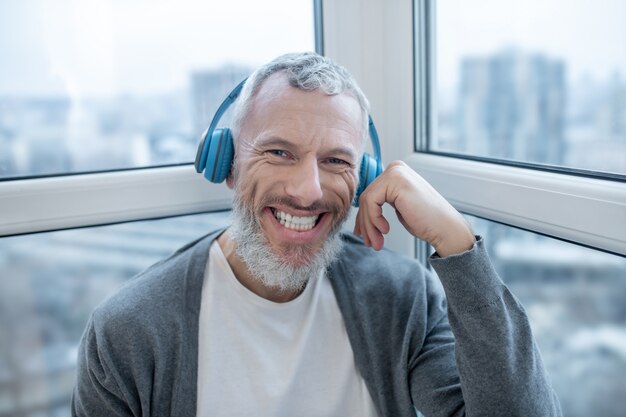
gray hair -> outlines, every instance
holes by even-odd
[[[367,138],[368,126],[369,102],[354,79],[346,69],[329,59],[313,52],[305,52],[303,53],[290,53],[280,56],[253,72],[246,81],[240,95],[235,102],[231,127],[234,138],[237,138],[242,124],[250,109],[251,102],[266,79],[277,72],[283,72],[287,75],[290,85],[305,91],[313,91],[320,90],[329,95],[335,95],[346,93],[356,99],[362,110],[362,121],[363,139]]]

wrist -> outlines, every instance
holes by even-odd
[[[460,223],[454,222],[450,230],[431,243],[440,257],[445,257],[461,253],[469,250],[472,248],[476,241],[475,235],[467,222],[462,217]]]

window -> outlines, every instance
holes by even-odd
[[[42,0],[28,0],[24,2],[0,2],[0,114],[0,180],[0,224],[0,235],[7,235],[68,228],[226,209],[230,203],[225,187],[208,184],[196,174],[189,165],[102,173],[17,180],[16,177],[65,173],[190,162],[193,157],[199,131],[204,123],[195,124],[194,100],[189,69],[204,71],[219,69],[228,62],[242,66],[253,66],[279,53],[294,50],[313,49],[312,18],[300,18],[299,8],[310,14],[311,2],[283,2],[275,8],[267,2],[253,2],[247,5],[237,1],[222,5],[235,11],[235,18],[223,13],[210,13],[205,9],[213,6],[213,2],[195,2],[179,1],[166,13],[168,2],[122,2],[110,0],[104,2],[65,0],[58,2]],[[458,208],[464,212],[622,255],[626,254],[626,189],[623,182],[624,165],[597,165],[597,159],[585,158],[578,159],[572,158],[558,162],[537,156],[527,142],[510,149],[505,147],[491,148],[487,146],[489,136],[483,135],[482,140],[471,145],[479,148],[464,147],[472,140],[468,135],[461,143],[460,127],[456,122],[458,110],[455,84],[458,82],[459,60],[466,52],[479,59],[486,59],[505,50],[516,39],[511,37],[502,45],[482,45],[488,50],[460,49],[451,44],[462,45],[453,38],[469,25],[474,29],[462,40],[483,39],[478,32],[491,30],[488,26],[497,20],[503,7],[507,10],[502,20],[508,24],[514,21],[513,17],[526,16],[525,11],[515,11],[514,7],[526,7],[541,16],[541,12],[530,4],[492,1],[466,2],[446,0],[416,0],[408,2],[342,0],[324,2],[324,33],[318,30],[315,34],[319,43],[323,37],[325,53],[347,67],[356,78],[372,103],[372,113],[381,137],[384,162],[402,157]],[[547,243],[550,239],[543,237],[523,237],[531,234],[500,226],[493,226],[510,232],[496,232],[478,222],[474,224],[478,232],[485,234],[494,260],[511,287],[527,306],[542,349],[552,352],[544,354],[556,387],[561,394],[567,377],[578,378],[582,375],[592,375],[581,383],[590,388],[587,394],[567,396],[566,413],[573,406],[579,406],[589,415],[610,415],[607,407],[614,401],[617,405],[623,396],[619,390],[623,384],[605,388],[601,383],[624,371],[619,354],[615,362],[605,361],[625,345],[615,345],[616,335],[620,333],[617,313],[606,314],[609,309],[614,312],[623,302],[619,300],[620,281],[624,274],[618,279],[611,278],[618,269],[609,270],[605,275],[595,274],[598,285],[592,287],[590,278],[580,278],[595,266],[557,269],[553,268],[542,272],[541,265],[515,263],[506,253],[507,245],[515,247],[511,240],[530,241],[550,250],[559,251],[556,246],[571,247],[563,242]],[[71,95],[81,99],[77,114],[60,110],[48,113],[34,100],[28,103],[35,106],[30,109],[16,104],[16,98],[28,101],[31,97],[19,96],[11,84],[22,71],[34,71],[43,78],[29,87],[33,96],[51,87],[44,81],[54,81],[57,75],[44,73],[38,67],[49,65],[43,51],[52,46],[38,41],[34,34],[44,26],[43,12],[45,12],[48,30],[55,27],[54,16],[63,14],[69,23],[64,36],[74,30],[73,25],[79,21],[80,10],[92,10],[104,18],[90,17],[92,23],[102,20],[105,24],[94,24],[95,35],[85,40],[72,41],[70,51],[81,52],[88,48],[83,45],[90,42],[97,46],[109,46],[99,57],[110,57],[112,61],[103,61],[104,65],[114,69],[115,79],[101,78],[107,106],[103,107],[105,118],[101,120],[84,116],[95,107],[82,95]],[[615,27],[610,18],[620,19],[624,14],[620,1],[607,1],[594,4],[594,11],[586,2],[542,2],[543,10],[550,10],[561,4],[561,9],[546,14],[555,25],[563,23],[562,33],[553,32],[538,45],[523,43],[512,49],[520,50],[523,56],[538,54],[549,55],[551,63],[556,58],[566,61],[562,47],[551,46],[550,50],[541,50],[542,46],[557,40],[564,40],[565,47],[580,34],[585,34],[585,40],[595,45],[584,49],[590,53],[610,53],[616,61],[624,62],[623,48],[617,43],[623,39],[623,24]],[[547,290],[557,288],[550,277],[558,277],[563,287],[576,292],[578,299],[596,306],[590,309],[589,318],[575,322],[572,317],[567,319],[567,326],[580,334],[584,346],[587,330],[605,340],[610,340],[610,353],[597,355],[602,359],[601,367],[613,362],[616,369],[605,369],[593,374],[586,374],[588,362],[578,361],[580,373],[575,375],[571,367],[562,373],[554,369],[555,364],[561,367],[559,347],[550,345],[555,339],[543,338],[545,327],[541,304],[536,298],[545,295],[544,304],[563,304],[559,292]],[[68,404],[66,399],[59,400],[59,409],[52,405],[54,398],[67,398],[55,393],[65,391],[68,383],[61,372],[59,380],[46,379],[41,382],[28,381],[36,396],[47,393],[42,402],[30,402],[31,407],[42,407],[36,410],[27,407],[26,401],[13,394],[28,391],[17,385],[1,385],[22,368],[16,368],[10,358],[0,356],[0,369],[14,368],[9,372],[0,370],[0,415],[5,415],[10,408],[21,407],[15,413],[30,414],[68,415],[62,408]],[[590,150],[589,155],[609,154],[613,161],[625,154],[619,144],[607,134],[605,112],[568,119],[575,109],[569,108],[568,93],[562,98],[566,103],[562,118],[567,122],[587,123],[581,131],[588,136],[562,136],[575,145],[567,150],[582,146]],[[209,20],[219,16],[219,22],[228,22],[228,28],[219,34],[219,44],[226,46],[228,51],[243,51],[242,56],[255,56],[265,46],[277,46],[300,38],[301,30],[304,41],[257,57],[258,61],[242,62],[233,56],[227,56],[220,62],[205,64],[216,51],[214,38],[201,27],[181,29],[173,23],[185,21],[184,13],[189,22],[199,17],[206,26],[212,25]],[[117,94],[123,85],[134,86],[133,77],[146,77],[145,83],[156,77],[164,83],[163,89],[151,92],[158,97],[173,91],[175,85],[185,85],[186,93],[172,94],[171,106],[163,108],[151,101],[150,95],[139,97]],[[18,242],[44,241],[66,233],[76,238],[80,232],[97,231],[104,234],[107,227],[5,238],[0,240],[0,265],[16,262],[11,251],[19,246]],[[186,129],[187,135],[195,135],[193,141],[186,136],[169,136],[167,140],[151,142],[147,148],[141,136],[147,134],[138,128],[158,129],[151,124],[155,116],[165,114],[163,125],[170,122],[175,114],[181,114],[180,131]],[[13,291],[28,295],[31,307],[41,292],[57,292],[64,301],[64,292],[57,289],[58,281],[50,280],[47,288],[32,287],[30,277],[18,283]],[[79,132],[97,132],[103,125],[105,133],[128,135],[124,146],[134,149],[117,159],[106,160],[108,154],[118,155],[116,137],[91,139]],[[576,169],[594,170],[585,173],[597,174],[595,179],[529,169],[526,162],[550,165],[561,164],[566,172]],[[386,242],[395,249],[405,253],[413,253],[413,241],[402,234],[400,224],[395,224]],[[94,284],[94,288],[105,288],[101,293],[92,288],[91,302],[96,303],[110,291],[114,290],[121,281],[110,278]],[[126,38],[130,44],[121,57],[113,53],[114,41],[121,42],[120,38],[107,40],[107,33],[115,37],[134,34],[143,38]],[[183,64],[170,69],[169,64],[192,53],[202,63],[178,71]],[[26,125],[39,126],[48,119],[52,121],[51,132],[45,126],[22,135],[17,135],[18,127]],[[248,14],[257,17],[266,11],[273,16],[265,16],[265,22],[274,22],[260,28],[246,20]],[[526,276],[536,277],[521,283],[511,281],[508,276],[524,268],[531,270]],[[34,58],[35,65],[10,65],[6,63],[12,60],[24,61],[27,52],[32,53],[43,52]],[[138,72],[131,64],[143,56],[151,64],[149,72]],[[599,263],[598,269],[607,270],[604,266],[619,265],[619,258],[608,254]],[[75,68],[93,69],[93,53],[87,49],[82,68],[76,60]],[[600,259],[601,253],[588,249],[575,248],[584,252],[580,257],[590,261]],[[476,19],[466,19],[468,6],[480,11],[481,28],[475,26]],[[173,46],[172,37],[185,35],[192,32],[198,36],[185,38],[178,48]],[[68,138],[74,138],[73,146],[87,137],[86,145],[71,147],[73,152],[58,151],[64,148],[69,149]],[[33,341],[29,351],[38,343],[39,334],[26,332],[23,338]],[[6,351],[13,341],[0,336],[0,347]],[[141,31],[129,28],[131,16],[136,16],[133,20],[145,30]],[[42,363],[48,352],[34,353],[35,362]],[[492,33],[494,42],[498,40],[498,33],[505,33],[507,24],[499,24],[500,32]],[[32,312],[17,318],[37,323]],[[8,326],[6,320],[10,317],[9,313],[0,315],[1,326]],[[72,323],[74,329],[87,318],[76,317]],[[125,27],[107,24],[114,21],[113,17],[121,19]],[[317,17],[322,15],[321,1],[315,1]],[[24,43],[21,37],[26,37],[32,48],[16,48]],[[591,71],[610,71],[599,67],[599,61],[593,63]],[[577,10],[586,10],[578,13],[584,18],[567,20]],[[14,304],[0,303],[0,308],[20,309]],[[607,31],[618,30],[613,37],[601,38]],[[48,137],[53,137],[57,146],[44,144]],[[178,245],[178,241],[171,248],[155,255],[155,260]],[[572,71],[565,71],[565,88],[569,88],[567,84]],[[592,126],[604,126],[598,134],[591,132]],[[190,111],[185,116],[180,113],[178,104]],[[140,41],[152,45],[145,50],[138,46]],[[140,223],[129,223],[118,227],[139,227]],[[131,118],[125,116],[134,112],[146,116]],[[158,222],[146,223],[146,229],[152,230]],[[196,47],[199,39],[205,39],[202,50]],[[74,155],[88,155],[86,160],[73,159]],[[93,149],[102,150],[102,159],[92,157],[98,152]],[[610,327],[609,337],[598,331]],[[233,84],[228,79],[223,91],[230,89]],[[111,148],[104,148],[103,141],[110,139]],[[524,162],[516,168],[506,165],[515,162]],[[155,56],[148,53],[157,49],[164,52]],[[41,274],[52,268],[42,264]],[[2,275],[0,281],[18,277]],[[587,355],[591,351],[583,346],[582,355]],[[604,83],[611,78],[604,77],[595,81]],[[249,34],[237,41],[239,32]],[[273,35],[268,35],[273,27],[279,27]],[[147,11],[146,16],[136,17],[143,10]],[[442,71],[454,74],[446,79]],[[197,14],[190,10],[194,6],[199,8]],[[180,141],[168,140],[173,137],[181,137]],[[61,123],[66,119],[71,120],[70,125]],[[9,297],[8,293],[1,292],[0,297]],[[207,104],[206,111],[210,116],[212,112]],[[38,276],[35,283],[45,282]],[[61,55],[66,59],[71,63],[71,57]],[[484,158],[490,162],[472,160]],[[578,286],[579,279],[587,283]],[[164,63],[159,60],[162,56],[166,58]],[[412,11],[416,20],[410,19]],[[592,29],[583,30],[588,24]],[[136,228],[133,233],[142,234]],[[420,151],[412,154],[415,147]],[[597,18],[599,12],[605,17]],[[411,88],[415,80],[415,91]],[[107,86],[118,86],[116,90]],[[418,117],[413,117],[413,109]],[[579,156],[583,148],[578,148]],[[390,210],[390,220],[394,217]],[[113,231],[117,226],[110,226]]]
[[[321,6],[310,1],[290,2],[279,0],[262,3],[244,0],[223,3],[166,0],[155,3],[143,0],[129,3],[122,1],[31,0],[24,2],[0,2],[0,132],[0,236],[227,209],[231,197],[226,188],[209,184],[197,175],[191,166],[201,134],[224,96],[256,65],[287,51],[321,49],[321,35],[314,32],[314,24],[320,25]],[[130,170],[126,168],[178,165],[165,168]],[[222,121],[228,123],[228,112]],[[95,175],[85,173],[108,171]]]
[[[0,354],[0,416],[12,416],[69,415],[70,398],[75,381],[76,355],[79,341],[91,311],[125,282],[136,274],[188,242],[225,225],[228,218],[227,212],[209,214],[38,234],[12,237],[0,239]]]
[[[583,1],[525,2],[414,0],[416,123],[415,152],[405,160],[464,214],[477,216],[469,218],[476,232],[483,235],[496,269],[525,307],[554,386],[560,398],[565,416],[599,415],[614,416],[623,414],[626,361],[626,330],[622,296],[626,282],[626,163],[625,96],[626,54],[617,41],[626,36],[622,22],[626,12],[623,2],[609,1],[592,4]]]
[[[525,162],[626,175],[626,50],[621,43],[626,37],[626,3],[616,0],[595,3],[582,0],[504,2],[493,0],[464,1],[458,0],[442,0],[435,3],[436,92],[435,96],[436,124],[430,145],[430,150],[504,160]]]
[[[416,152],[406,158],[414,169],[425,177],[459,209],[465,212],[619,254],[626,254],[626,190],[624,133],[604,135],[596,122],[611,114],[611,132],[623,132],[622,87],[613,90],[587,83],[589,94],[573,94],[575,83],[586,74],[605,81],[617,74],[626,73],[626,54],[616,42],[625,34],[620,18],[626,11],[622,2],[608,1],[593,7],[586,2],[516,3],[482,0],[475,2],[416,0],[414,5],[416,120]],[[591,32],[578,29],[590,24],[597,29]],[[581,140],[581,132],[593,132]],[[618,109],[606,113],[601,108]]]
[[[626,278],[626,258],[599,252],[473,217],[469,219],[477,232],[484,236],[488,251],[496,268],[507,285],[525,307],[553,385],[560,399],[564,415],[568,417],[580,417],[594,415],[609,417],[620,417],[626,407]]]
[[[224,2],[172,1],[128,1],[29,0],[0,2],[0,159],[0,179],[7,178],[187,163],[193,160],[199,138],[218,106],[229,91],[255,67],[282,53],[314,49],[313,10],[311,1],[274,0],[270,1],[234,0]]]

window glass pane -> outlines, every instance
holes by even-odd
[[[626,2],[619,0],[592,2],[584,0],[533,0],[518,2],[491,0],[441,0],[436,2],[436,99],[437,123],[430,147],[434,150],[616,173],[626,175],[626,48],[622,45],[626,35]]]
[[[14,237],[0,239],[0,370],[0,416],[69,416],[70,395],[75,381],[75,368],[78,343],[90,313],[96,305],[119,288],[129,278],[188,242],[226,224],[228,220],[228,213],[213,213],[152,221],[148,221]]]
[[[469,217],[477,234],[483,235],[494,264],[506,284],[524,305],[554,387],[560,399],[565,417],[583,417],[592,416],[615,417],[623,416],[626,408],[626,259],[487,221]]]
[[[255,67],[283,53],[314,49],[313,5],[311,0],[240,0],[218,1],[170,0],[26,0],[22,1],[0,0],[0,178],[149,166],[193,161],[200,136],[226,94]]]

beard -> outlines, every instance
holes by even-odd
[[[328,206],[321,203],[305,208],[311,210],[322,208],[330,213],[324,215],[334,215],[335,219],[328,236],[320,248],[316,248],[311,245],[291,245],[279,254],[274,250],[264,234],[259,220],[260,216],[255,213],[254,207],[249,205],[243,200],[241,192],[235,186],[235,195],[233,203],[232,223],[229,229],[229,235],[236,245],[236,254],[243,260],[252,276],[256,277],[264,286],[276,289],[281,292],[301,291],[309,281],[321,275],[338,256],[343,246],[343,242],[339,234],[342,225],[346,221],[349,209]],[[277,203],[299,209],[306,209],[297,205],[289,198],[273,197],[269,196],[262,201],[259,207],[266,207]]]

